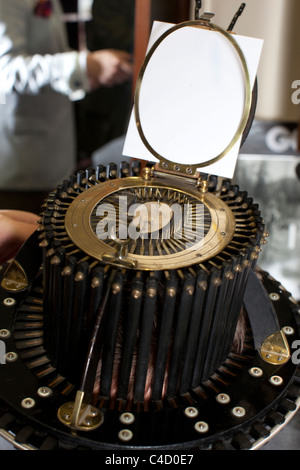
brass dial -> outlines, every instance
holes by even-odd
[[[67,232],[73,243],[89,255],[98,260],[125,267],[146,270],[154,270],[175,269],[199,263],[215,255],[224,249],[232,239],[235,228],[234,216],[227,205],[211,193],[202,194],[191,180],[180,178],[181,182],[164,175],[148,179],[132,177],[108,181],[87,190],[76,198],[67,210],[65,223]]]

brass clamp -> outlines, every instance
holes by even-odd
[[[94,430],[100,426],[103,422],[103,415],[98,408],[92,406],[92,405],[85,403],[85,392],[78,390],[76,395],[75,402],[69,402],[62,405],[58,410],[57,417],[62,423],[70,428],[75,431],[90,431]]]

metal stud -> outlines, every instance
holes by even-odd
[[[257,367],[254,367],[249,370],[250,375],[252,375],[254,377],[260,377],[264,374],[263,373],[262,369],[261,369]]]
[[[203,421],[200,421],[196,423],[194,427],[197,432],[200,433],[204,433],[208,432],[209,428],[209,427],[207,423]]]
[[[275,376],[272,376],[269,380],[272,385],[278,386],[282,384],[283,382],[283,381],[282,377],[274,375]]]
[[[222,393],[218,395],[217,395],[216,399],[218,403],[223,404],[227,404],[230,402],[230,398],[229,395],[225,394],[226,393]]]
[[[5,339],[9,338],[11,334],[9,330],[5,329],[1,329],[0,331],[0,335],[1,339]]]
[[[44,386],[45,387],[40,387],[37,392],[40,397],[45,397],[45,398],[50,396],[52,393],[52,392],[51,388]]]
[[[15,305],[16,301],[15,299],[11,298],[7,298],[3,300],[3,304],[8,307]]]
[[[15,352],[8,352],[5,354],[5,358],[7,362],[13,362],[17,360],[18,356]]]
[[[245,416],[246,412],[244,408],[239,406],[232,408],[232,414],[235,416],[240,418]]]
[[[122,429],[118,434],[119,439],[123,441],[128,441],[132,439],[133,435],[132,431],[127,429]]]
[[[135,418],[133,414],[128,412],[124,413],[120,416],[120,421],[124,424],[132,424],[135,420]]]
[[[198,410],[194,407],[187,407],[184,411],[185,415],[189,418],[193,418],[198,416]]]
[[[29,409],[33,407],[34,407],[35,403],[34,399],[28,397],[28,398],[23,399],[21,403],[21,406],[24,408]]]
[[[269,296],[272,301],[278,301],[280,298],[279,294],[275,293],[270,293]]]
[[[283,326],[283,331],[286,335],[290,335],[294,334],[294,330],[293,328],[289,326],[285,326],[284,328]]]

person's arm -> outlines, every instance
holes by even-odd
[[[126,53],[120,51],[110,50],[96,51],[92,53],[86,52],[69,51],[52,54],[29,54],[27,40],[29,20],[32,13],[32,2],[28,0],[0,0],[0,82],[1,92],[5,94],[14,90],[20,93],[38,94],[44,86],[49,86],[56,91],[67,95],[72,99],[79,90],[86,91],[102,86],[110,86],[128,80],[132,73],[131,57]]]
[[[8,261],[15,256],[22,245],[38,227],[39,216],[30,212],[14,210],[0,210],[0,264]]]
[[[9,93],[14,90],[20,93],[38,94],[43,87],[48,85],[56,91],[70,96],[79,89],[87,90],[89,87],[89,81],[86,72],[86,54],[74,51],[70,51],[52,54],[30,54],[28,47],[28,38],[30,25],[33,12],[32,2],[28,0],[0,0],[0,75],[1,79],[0,83],[2,93]],[[45,19],[41,21],[49,21]]]

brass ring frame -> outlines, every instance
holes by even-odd
[[[159,180],[154,180],[147,182],[141,177],[130,177],[119,180],[105,182],[98,186],[89,188],[72,202],[66,213],[65,225],[68,235],[73,242],[87,254],[100,261],[104,261],[111,264],[122,265],[115,249],[108,245],[102,240],[98,239],[91,226],[90,217],[95,207],[108,196],[128,188],[162,188],[173,189],[197,199],[208,208],[211,216],[211,226],[203,240],[180,252],[168,255],[146,256],[128,253],[124,261],[124,267],[145,270],[153,270],[176,269],[197,264],[218,253],[231,241],[235,228],[235,221],[232,213],[226,204],[211,193],[206,193],[203,197],[195,186],[183,185],[173,185],[167,177],[160,176]]]
[[[196,174],[197,169],[208,166],[222,159],[235,145],[243,132],[247,122],[251,107],[252,96],[250,78],[247,64],[241,49],[231,34],[213,23],[209,23],[202,20],[193,20],[177,24],[161,35],[159,39],[153,44],[145,58],[138,76],[134,97],[134,109],[137,129],[141,139],[145,146],[152,155],[159,160],[160,165],[165,169],[191,175]],[[146,69],[151,58],[155,51],[167,36],[184,27],[199,27],[212,30],[220,33],[232,44],[240,59],[244,71],[245,87],[245,101],[243,113],[240,123],[236,132],[231,141],[221,153],[215,157],[202,163],[194,164],[181,164],[175,163],[165,158],[157,152],[149,143],[145,135],[142,127],[139,109],[140,97],[142,82]]]

